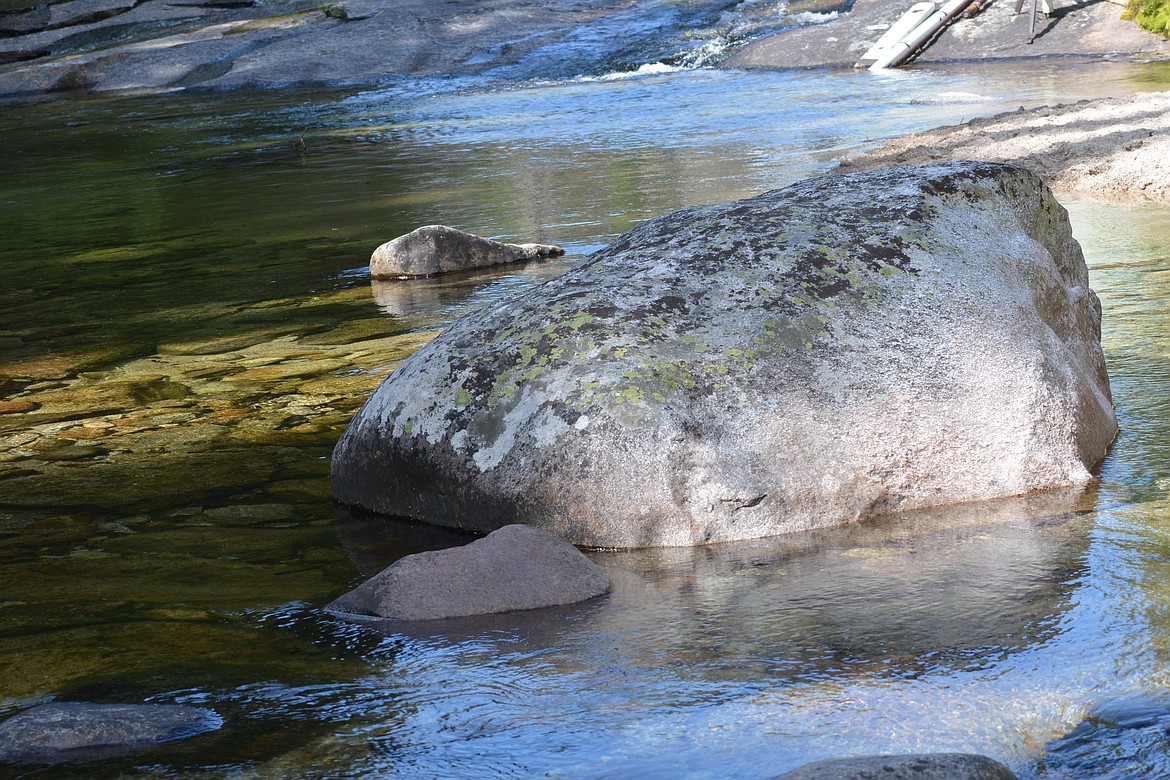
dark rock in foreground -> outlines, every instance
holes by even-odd
[[[1007,767],[989,758],[975,754],[922,754],[899,756],[870,756],[828,760],[814,763],[776,777],[774,780],[1016,780],[1016,775]]]
[[[221,718],[211,710],[179,705],[151,705],[72,703],[47,703],[25,710],[0,723],[0,760],[20,762],[51,762],[105,755],[189,736],[219,728],[222,724]]]
[[[351,592],[332,602],[327,609],[336,613],[404,620],[426,620],[506,612],[575,603],[609,592],[609,580],[601,570],[573,546],[544,531],[526,525],[509,525],[465,546],[414,554],[399,560]]]
[[[565,252],[558,246],[533,243],[519,244],[501,243],[442,225],[428,225],[380,245],[373,253],[370,262],[371,277],[375,279],[390,279],[404,277],[419,277],[558,256]]]
[[[340,502],[448,526],[487,530],[520,520],[582,545],[604,547],[691,545],[839,525],[876,515],[1086,483],[1117,430],[1100,342],[1100,308],[1064,210],[1036,175],[1007,165],[962,162],[819,178],[732,204],[692,208],[644,223],[564,276],[460,320],[391,373],[358,413],[333,453],[333,491]]]

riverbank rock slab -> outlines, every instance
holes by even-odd
[[[1052,14],[1038,16],[1035,39],[1029,41],[1029,14],[1016,12],[1014,3],[981,2],[979,14],[963,16],[947,26],[910,60],[920,64],[1053,57],[1112,57],[1122,54],[1140,54],[1156,57],[1170,55],[1170,41],[1140,28],[1135,22],[1121,19],[1122,8],[1110,2],[1059,5]],[[853,68],[865,53],[914,3],[892,3],[885,0],[857,0],[848,11],[824,23],[793,28],[760,38],[737,50],[722,67],[751,69],[822,68]]]
[[[691,208],[644,223],[560,278],[464,317],[400,366],[365,403],[334,450],[333,493],[341,503],[450,526],[485,530],[520,521],[546,529],[577,545],[605,547],[692,545],[831,526],[901,510],[1015,495],[1086,482],[1117,431],[1099,338],[1100,308],[1064,210],[1034,173],[996,163],[963,162],[818,178],[732,204]]]
[[[1084,101],[1070,105],[1050,106],[1014,111],[889,140],[864,156],[841,162],[839,170],[846,172],[886,166],[973,158],[1016,165],[1036,172],[1054,189],[1100,200],[1170,202],[1170,92],[1144,92],[1124,98]]]
[[[465,546],[413,554],[402,558],[351,592],[332,602],[326,609],[336,613],[404,620],[426,620],[498,613],[576,603],[607,593],[611,587],[607,576],[575,547],[547,532],[526,525],[509,525]]]
[[[952,753],[893,756],[872,756],[835,759],[817,762],[778,776],[773,780],[1017,780],[1016,775],[1003,764],[981,755]]]
[[[371,277],[375,279],[393,279],[403,277],[420,277],[559,256],[565,252],[558,246],[533,243],[515,244],[498,242],[442,225],[428,225],[380,245],[372,254],[370,264]]]
[[[190,736],[219,728],[222,724],[221,718],[211,710],[181,705],[68,703],[53,702],[32,707],[17,714],[0,723],[0,759],[8,761],[49,761],[65,760],[88,751],[100,751],[103,755],[121,749],[131,749]]]

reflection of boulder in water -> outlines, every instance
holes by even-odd
[[[920,673],[937,666],[964,668],[985,663],[988,656],[1024,649],[1052,634],[1069,605],[1071,584],[1081,574],[1090,493],[1077,489],[1029,497],[911,513],[844,528],[696,548],[664,548],[588,554],[611,577],[613,592],[605,601],[528,615],[518,613],[428,627],[428,633],[456,641],[488,631],[513,632],[519,641],[537,650],[547,645],[589,647],[591,665],[648,670],[670,667],[672,675],[705,680],[737,679],[756,666],[771,679],[815,679],[852,670],[883,676]],[[350,555],[365,572],[376,572],[408,552],[451,544],[464,544],[468,537],[428,526],[341,512],[337,528]]]
[[[990,655],[1024,649],[1052,634],[1070,603],[1070,587],[1082,569],[1087,535],[1082,513],[1086,492],[1076,489],[1024,498],[920,511],[844,528],[694,549],[640,550],[606,554],[604,562],[628,571],[637,588],[611,572],[615,585],[612,601],[624,609],[599,612],[598,619],[615,623],[605,629],[615,633],[644,629],[653,633],[654,652],[635,663],[658,664],[666,647],[673,663],[701,670],[752,662],[767,663],[770,676],[819,677],[827,670],[854,670],[885,675],[917,674],[937,665],[959,668],[983,665]]]
[[[464,298],[474,292],[474,288],[487,285],[476,273],[476,282],[456,285],[451,278],[436,279],[379,280],[371,278],[371,289],[376,305],[386,314],[402,316],[431,311],[437,311],[457,304]]]
[[[437,312],[458,307],[472,308],[481,303],[484,295],[491,297],[494,289],[499,288],[501,292],[536,284],[563,273],[571,261],[517,262],[504,268],[487,269],[448,273],[441,276],[406,279],[370,279],[371,291],[378,309],[389,315],[402,316]]]
[[[334,513],[336,531],[347,553],[365,579],[371,577],[403,557],[416,553],[465,545],[475,539],[474,535],[450,529],[397,518],[385,517],[337,506]]]

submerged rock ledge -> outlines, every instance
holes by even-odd
[[[363,406],[335,449],[332,466],[333,495],[343,503],[449,526],[486,531],[518,521],[540,527],[579,545],[606,547],[693,545],[838,525],[882,513],[1013,495],[1086,482],[1117,431],[1099,338],[1100,309],[1064,210],[1035,174],[999,164],[962,162],[819,178],[732,204],[685,209],[643,224],[559,279],[464,317],[396,369]]]

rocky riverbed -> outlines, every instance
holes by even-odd
[[[280,448],[320,442],[325,449],[386,371],[433,336],[433,332],[387,335],[388,321],[381,317],[351,321],[339,329],[315,330],[307,326],[260,326],[223,337],[160,344],[148,354],[121,361],[99,349],[65,354],[0,360],[0,379],[6,387],[0,410],[0,462],[5,464],[5,478],[0,483],[0,503],[12,507],[54,507],[89,506],[122,513],[148,511],[184,500],[199,501],[209,491],[264,489],[274,520],[288,519],[281,509],[282,498],[328,493],[327,469],[307,474],[303,464],[291,471],[281,468]],[[357,307],[365,303],[366,290],[347,290],[291,306],[293,310]],[[235,316],[264,315],[245,306]]]

